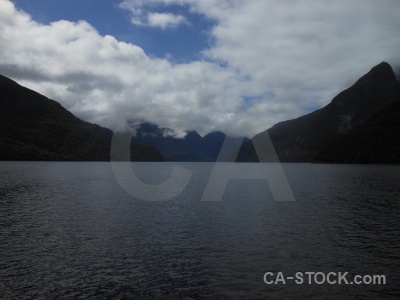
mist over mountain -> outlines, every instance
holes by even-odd
[[[211,162],[216,161],[221,148],[226,136],[223,132],[218,131],[209,133],[202,138],[196,131],[187,131],[185,136],[182,138],[175,137],[173,134],[173,130],[168,128],[161,128],[154,124],[148,122],[144,122],[135,127],[135,135],[133,139],[136,144],[148,144],[157,148],[167,161],[206,161]],[[248,142],[248,139],[244,139],[244,142]]]
[[[113,132],[109,129],[82,121],[64,108],[57,102],[20,85],[4,76],[0,75],[0,160],[16,160],[75,161],[109,161],[111,140]],[[159,152],[153,147],[146,145],[137,145],[131,144],[131,160],[148,161],[159,161],[163,159]]]
[[[258,161],[258,156],[254,149],[253,141],[264,139],[269,135],[279,158],[283,162],[373,163],[400,163],[400,84],[394,72],[389,64],[382,62],[373,68],[350,87],[337,95],[328,105],[311,113],[295,119],[281,122],[249,139],[243,139],[237,161],[247,162]],[[77,118],[58,103],[20,85],[6,77],[0,75],[0,160],[69,160],[110,161],[110,141],[114,133],[107,128],[85,122]],[[212,132],[202,137],[195,131],[187,131],[184,137],[176,136],[173,129],[160,127],[147,121],[131,127],[134,137],[128,131],[117,136],[122,139],[131,139],[130,159],[121,153],[120,160],[157,161],[216,161],[226,135],[221,131]],[[260,153],[268,160],[266,153]]]

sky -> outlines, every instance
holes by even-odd
[[[202,135],[219,129],[230,135],[250,137],[281,121],[298,117],[326,105],[341,91],[350,86],[379,62],[386,61],[396,69],[400,66],[400,0],[337,0],[333,1],[307,0],[92,0],[0,0],[0,74],[10,77],[19,83],[57,101],[81,119],[117,130],[123,130],[133,122],[149,121],[173,129],[179,134],[186,130],[196,130]]]

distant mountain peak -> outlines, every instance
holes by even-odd
[[[372,83],[373,83],[374,86],[382,85],[383,84],[387,85],[388,84],[394,84],[398,83],[397,80],[396,76],[391,66],[386,62],[382,62],[377,65],[373,67],[370,71],[359,79],[354,85],[354,87],[361,85],[368,85]]]
[[[392,69],[389,63],[388,63],[384,61],[382,61],[382,62],[372,68],[371,71],[380,70],[392,70]]]
[[[359,127],[381,108],[391,103],[400,99],[400,86],[391,66],[386,62],[381,62],[358,80],[350,87],[336,95],[329,104],[322,108],[309,114],[296,119],[282,122],[277,124],[268,130],[270,136],[279,157],[285,161],[309,161],[332,141],[339,136],[345,135]],[[254,158],[254,150],[250,149],[248,157]]]

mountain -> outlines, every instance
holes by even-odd
[[[357,164],[372,163],[384,164],[389,163],[400,163],[400,98],[381,108],[359,127],[351,131],[347,134],[336,138],[314,158],[314,162],[335,163],[353,163]]]
[[[305,162],[312,161],[322,150],[327,148],[334,140],[348,135],[356,130],[363,130],[367,121],[380,110],[390,103],[400,99],[400,86],[390,65],[384,61],[373,68],[365,75],[360,78],[354,85],[338,94],[328,105],[318,110],[293,120],[290,120],[279,123],[267,130],[279,157],[280,161]],[[240,149],[240,156],[243,161],[256,161],[257,159],[253,144],[249,143]],[[267,132],[262,132],[253,138],[259,138]]]
[[[82,121],[64,108],[57,102],[29,89],[22,86],[8,78],[0,75],[0,160],[38,160],[87,161],[109,161],[111,140],[113,132],[109,129]],[[152,147],[144,145],[132,145],[131,154],[131,160],[153,160],[158,161],[163,159],[160,153]]]
[[[252,141],[265,140],[265,135],[269,134],[280,161],[291,162],[383,163],[400,162],[399,154],[400,128],[400,84],[390,65],[383,62],[373,68],[350,87],[340,93],[325,107],[295,119],[278,123],[269,129],[254,136],[252,140],[244,139],[241,145],[237,161],[259,161]],[[110,142],[114,132],[109,129],[82,121],[66,110],[60,104],[24,87],[9,79],[0,75],[0,160],[65,160],[110,161]],[[131,134],[118,134],[118,139],[129,140],[131,147],[130,158],[120,149],[118,160],[160,161],[164,159],[168,161],[216,161],[226,136],[223,132],[213,132],[202,137],[195,131],[188,131],[184,137],[177,137],[173,130],[145,122],[132,127],[136,135],[131,139]],[[270,157],[266,150],[262,157]],[[227,159],[234,155],[225,153]]]
[[[211,162],[216,160],[226,136],[225,134],[219,131],[209,133],[202,138],[196,131],[187,131],[185,136],[181,138],[174,136],[174,131],[168,128],[161,128],[157,125],[148,122],[144,122],[134,127],[135,135],[134,139],[135,143],[152,145],[158,149],[164,157],[166,161],[192,161],[196,162],[205,161]],[[249,139],[245,139],[246,143]]]
[[[226,137],[224,133],[219,131],[215,131],[215,132],[208,133],[208,134],[204,136],[202,140],[203,146],[203,151],[204,155],[212,158],[212,161],[215,161],[217,158]]]

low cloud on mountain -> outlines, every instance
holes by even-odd
[[[211,0],[203,1],[181,0],[123,1],[120,5],[122,13],[128,13],[134,18],[140,15],[141,21],[152,21],[147,16],[160,16],[152,19],[153,25],[170,31],[179,26],[190,26],[190,16],[175,15],[169,8],[183,7],[192,14],[213,20],[214,24],[209,32],[210,46],[202,52],[199,60],[182,63],[174,63],[168,59],[149,56],[140,46],[118,40],[110,35],[102,35],[87,21],[73,22],[62,20],[46,24],[35,21],[27,13],[20,11],[9,0],[0,0],[0,73],[60,102],[80,118],[116,129],[123,129],[128,121],[142,119],[171,128],[196,130],[202,134],[218,129],[232,135],[252,135],[280,121],[296,117],[328,103],[334,95],[352,83],[374,65],[384,60],[395,66],[400,65],[400,38],[397,32],[400,27],[400,3],[396,1],[336,1],[328,4],[313,0],[299,1],[223,1]],[[175,118],[164,113],[175,110]],[[159,18],[163,14],[172,18]]]

